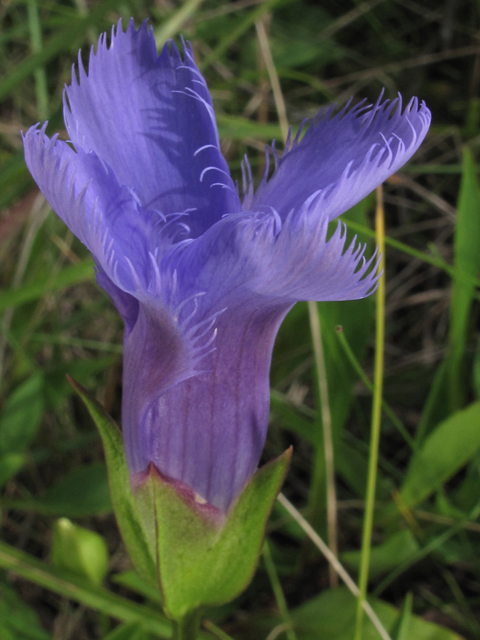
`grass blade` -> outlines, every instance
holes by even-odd
[[[384,335],[385,331],[385,274],[380,277],[377,293],[376,319],[375,359],[374,388],[371,433],[370,452],[365,511],[362,544],[362,555],[361,559],[356,623],[355,640],[361,640],[363,629],[363,603],[366,597],[372,535],[379,446],[382,403]],[[380,185],[377,190],[376,225],[377,242],[381,256],[379,268],[383,270],[385,266],[385,243],[383,199],[383,191]]]

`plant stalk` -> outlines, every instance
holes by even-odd
[[[173,621],[173,631],[172,640],[196,640],[200,625],[200,614],[198,610],[195,610],[185,615],[181,620]]]
[[[354,640],[362,640],[364,603],[366,599],[368,580],[374,512],[381,419],[382,403],[384,343],[385,323],[385,273],[380,276],[376,299],[375,367],[370,448],[365,511],[363,529],[361,558],[359,582],[359,594],[357,604],[356,624]],[[379,268],[384,271],[385,259],[385,243],[383,193],[381,184],[377,189],[376,224],[376,238],[381,256]]]

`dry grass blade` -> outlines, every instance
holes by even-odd
[[[360,593],[356,584],[327,545],[298,511],[281,492],[278,497],[279,502],[303,530],[312,542],[320,551],[331,565],[340,578],[345,584],[354,596],[358,597]],[[367,601],[363,600],[361,606],[381,636],[382,640],[392,640],[390,636],[383,626],[377,615]]]

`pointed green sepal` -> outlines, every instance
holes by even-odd
[[[155,556],[154,535],[150,535],[146,528],[146,521],[140,516],[139,507],[133,495],[130,485],[130,478],[124,451],[124,446],[121,432],[115,423],[98,401],[85,389],[77,382],[68,376],[68,380],[85,404],[99,431],[103,444],[108,472],[109,484],[112,502],[117,521],[126,547],[130,557],[138,573],[150,582],[157,582]]]
[[[288,468],[291,456],[291,448],[278,458],[265,465],[256,472],[227,514],[207,503],[184,484],[164,476],[151,464],[146,472],[134,476],[133,490],[145,519],[155,519],[158,567],[165,611],[174,619],[180,620],[199,607],[217,605],[229,602],[246,588],[253,576],[262,547],[267,520]]]

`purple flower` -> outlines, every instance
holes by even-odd
[[[95,257],[98,284],[106,290],[125,321],[123,397],[123,433],[130,474],[143,472],[151,461],[163,475],[184,483],[214,506],[226,511],[257,468],[265,439],[269,407],[269,369],[274,338],[283,319],[296,300],[356,300],[373,292],[376,282],[375,256],[365,261],[364,247],[354,242],[346,248],[345,230],[340,224],[327,243],[327,224],[367,195],[412,156],[427,133],[431,117],[426,105],[413,98],[402,112],[401,98],[334,111],[323,109],[280,158],[272,145],[276,168],[270,178],[267,171],[255,194],[247,162],[242,201],[220,150],[211,97],[187,44],[182,57],[173,43],[166,44],[158,57],[151,29],[144,23],[137,32],[131,21],[125,34],[119,24],[108,47],[105,33],[100,39],[96,53],[91,52],[87,76],[80,59],[65,93],[64,120],[73,146],[45,135],[45,126],[31,128],[24,137],[25,155],[29,170],[52,207]]]

